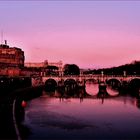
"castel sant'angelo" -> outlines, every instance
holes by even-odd
[[[7,45],[7,42],[6,39],[4,44],[0,44],[0,75],[19,75],[20,69],[22,69],[24,66],[24,59],[25,61],[24,53],[20,48],[14,47],[9,47],[9,45]]]

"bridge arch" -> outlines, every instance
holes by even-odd
[[[77,84],[76,80],[75,80],[71,78],[70,79],[66,79],[64,82],[65,87],[67,85],[77,85]]]
[[[130,82],[128,83],[131,88],[140,89],[140,78],[134,78],[128,81]]]
[[[57,87],[57,83],[54,79],[50,78],[46,80],[45,83],[45,87],[48,88],[46,87],[51,88],[49,87],[53,88],[56,88]]]
[[[66,79],[64,82],[65,91],[68,92],[74,89],[76,89],[77,85],[77,81],[71,78],[70,79]]]
[[[109,79],[106,80],[107,85],[111,86],[113,88],[120,88],[122,85],[122,83],[119,79],[113,78]]]

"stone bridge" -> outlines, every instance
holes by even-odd
[[[87,81],[92,81],[96,83],[100,83],[103,82],[107,84],[109,83],[112,84],[119,84],[121,85],[125,83],[129,84],[130,83],[133,81],[138,80],[140,80],[140,75],[126,75],[128,76],[120,75],[106,75],[102,74],[98,75],[93,74],[89,75],[83,75],[75,76],[77,75],[61,76],[44,76],[32,77],[32,84],[33,86],[40,85],[45,85],[46,81],[50,80],[50,79],[56,82],[57,86],[59,86],[60,81],[61,83],[61,84],[66,82],[67,81],[71,80],[75,81],[78,85],[83,86],[84,86]]]

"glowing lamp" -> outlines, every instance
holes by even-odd
[[[26,107],[27,106],[27,102],[23,100],[21,104],[22,107]]]

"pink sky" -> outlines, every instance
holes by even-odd
[[[78,65],[82,68],[90,68],[105,67],[116,66],[132,62],[134,60],[139,60],[140,48],[140,2],[136,1],[132,2],[133,1],[113,1],[115,2],[107,1],[99,1],[101,2],[93,1],[78,1],[74,2],[66,1],[68,2],[60,1],[44,1],[40,2],[30,1],[31,2],[24,1],[20,2],[14,1],[16,2],[0,2],[0,19],[2,19],[0,25],[0,29],[4,31],[4,39],[8,40],[10,46],[16,46],[21,48],[25,53],[25,62],[41,62],[47,59],[49,61],[57,61],[61,60],[65,63],[74,63]]]

